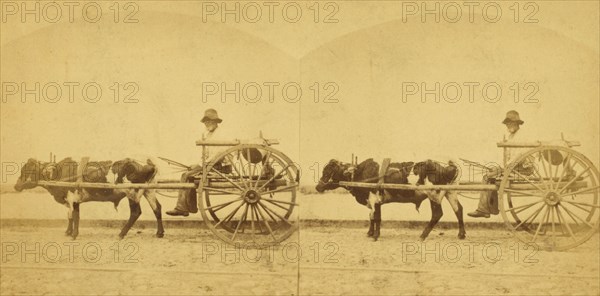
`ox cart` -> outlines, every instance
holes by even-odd
[[[381,181],[386,170],[385,163],[389,163],[389,159],[385,160],[380,172],[379,183],[339,182],[341,186],[383,189],[436,190],[450,190],[462,192],[496,191],[498,195],[499,209],[507,228],[512,231],[517,238],[526,243],[534,243],[544,250],[566,250],[577,246],[585,242],[597,232],[600,224],[599,175],[598,170],[590,160],[572,148],[581,145],[577,142],[563,140],[564,146],[555,146],[540,142],[519,143],[503,141],[496,144],[504,150],[504,168],[502,174],[491,184],[468,182],[446,185],[385,184]],[[507,150],[513,148],[531,148],[508,164]],[[527,160],[531,169],[529,174],[524,173],[521,164]]]
[[[243,244],[247,246],[261,247],[278,244],[294,233],[298,226],[298,221],[291,215],[296,205],[296,195],[300,174],[298,166],[282,153],[270,146],[279,143],[275,139],[262,139],[262,144],[244,144],[239,141],[220,141],[198,140],[195,145],[202,147],[202,155],[206,154],[207,147],[214,146],[228,147],[209,161],[202,157],[202,172],[194,178],[193,182],[182,182],[178,180],[156,180],[151,183],[136,184],[130,183],[118,184],[79,182],[40,181],[39,185],[51,187],[126,189],[189,189],[196,192],[199,211],[208,228],[218,237],[225,242],[236,245]],[[223,170],[225,162],[229,171]]]

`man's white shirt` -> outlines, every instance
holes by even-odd
[[[233,141],[237,139],[236,137],[230,134],[228,130],[221,125],[219,125],[213,132],[206,131],[203,134],[203,139],[213,141]],[[228,146],[206,146],[203,157],[205,161],[211,160],[213,158],[230,147]]]
[[[518,142],[520,143],[533,142],[533,140],[529,139],[525,133],[520,129],[513,133],[506,133],[505,138],[507,143],[514,143]],[[506,149],[506,155],[507,165],[531,148],[516,148],[511,147]]]

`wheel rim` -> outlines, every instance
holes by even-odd
[[[505,169],[498,193],[501,214],[506,224],[522,242],[536,244],[539,248],[547,250],[564,250],[574,247],[583,243],[596,233],[600,224],[599,179],[598,171],[591,161],[580,153],[569,148],[557,146],[546,146],[533,149],[525,153],[516,159]],[[533,164],[528,174],[520,165],[525,159]]]
[[[259,248],[265,246],[277,244],[289,237],[296,229],[298,224],[297,218],[292,216],[293,210],[296,205],[296,192],[298,184],[299,172],[298,167],[286,156],[273,148],[257,145],[241,145],[230,148],[216,156],[214,161],[207,165],[198,191],[199,207],[204,220],[210,230],[222,240],[235,245],[245,245]],[[231,173],[223,173],[218,170],[218,162],[225,160],[231,164]],[[263,158],[255,164],[256,158],[252,156],[257,150]]]

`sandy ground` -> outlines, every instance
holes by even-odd
[[[466,241],[456,240],[456,230],[437,229],[433,231],[429,239],[423,243],[415,240],[422,229],[384,229],[380,240],[375,243],[365,236],[364,228],[304,227],[282,245],[259,251],[253,249],[235,248],[221,243],[208,230],[188,229],[168,229],[164,239],[153,238],[154,229],[134,229],[126,240],[116,240],[117,229],[105,227],[82,228],[80,237],[74,242],[62,235],[64,229],[51,227],[34,229],[26,226],[3,227],[1,232],[2,250],[2,265],[0,279],[2,295],[22,294],[121,295],[175,294],[179,295],[202,294],[276,294],[280,295],[351,294],[465,295],[511,294],[516,295],[596,295],[600,294],[599,241],[597,234],[585,244],[566,252],[547,252],[527,249],[504,230],[470,229]]]
[[[382,236],[377,243],[365,237],[366,229],[344,220],[366,220],[369,211],[346,194],[298,195],[300,206],[295,213],[303,220],[319,221],[325,219],[331,223],[307,223],[282,245],[260,251],[242,248],[237,249],[220,242],[210,231],[189,226],[181,228],[173,220],[201,221],[198,215],[186,218],[166,217],[166,236],[162,240],[154,237],[154,217],[144,201],[142,219],[125,240],[116,240],[119,226],[129,216],[127,202],[121,203],[117,212],[107,203],[85,203],[81,208],[83,221],[102,220],[116,223],[82,223],[79,239],[74,242],[63,235],[67,209],[55,203],[49,194],[28,192],[24,193],[5,193],[0,196],[0,212],[2,221],[36,221],[37,227],[21,223],[4,223],[0,233],[1,247],[0,291],[2,295],[22,294],[121,295],[175,294],[179,295],[204,294],[255,294],[312,295],[316,294],[441,295],[535,294],[540,295],[600,295],[600,250],[598,234],[581,246],[564,252],[538,251],[521,243],[502,227],[485,228],[477,223],[483,221],[466,217],[467,240],[456,240],[455,217],[447,203],[443,204],[446,215],[441,219],[447,226],[435,228],[426,242],[417,241],[422,227],[400,227],[405,224],[390,221],[427,221],[430,214],[428,203],[424,203],[419,214],[412,205],[393,204],[384,206]],[[163,210],[173,208],[175,200],[161,196]],[[476,207],[476,200],[461,199],[467,212]],[[502,222],[501,218],[496,216],[485,222]]]

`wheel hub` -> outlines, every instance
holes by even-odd
[[[554,192],[550,192],[546,194],[545,201],[548,205],[554,206],[558,204],[560,202],[560,198],[559,195]]]
[[[254,190],[246,190],[242,195],[242,196],[246,202],[253,204],[258,203],[258,202],[261,198],[260,194]]]

